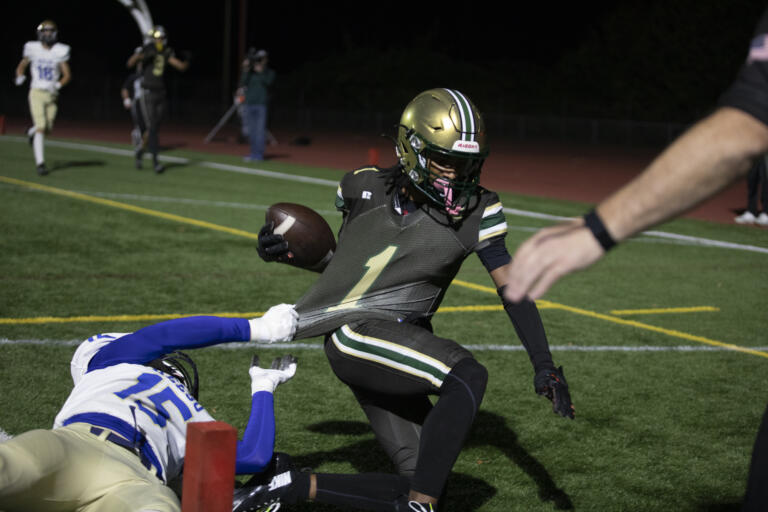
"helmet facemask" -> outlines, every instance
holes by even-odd
[[[179,381],[195,399],[198,399],[199,387],[199,379],[196,364],[185,352],[177,351],[165,355],[148,363],[146,365],[165,373]]]
[[[38,40],[47,46],[51,46],[57,42],[57,29],[56,25],[53,21],[47,20],[40,23],[37,28],[37,32]]]
[[[154,44],[155,48],[159,52],[163,50],[167,43],[167,36],[164,27],[160,26],[156,26],[151,30],[149,32],[149,37]]]
[[[477,155],[458,155],[454,152],[448,153],[438,148],[433,147],[421,139],[417,134],[413,133],[407,140],[409,149],[415,156],[415,163],[407,174],[413,186],[437,206],[442,207],[447,215],[455,219],[461,218],[467,206],[479,183],[480,173],[484,158]],[[442,174],[454,174],[452,178]]]
[[[446,215],[455,220],[462,218],[478,185],[482,165],[488,153],[483,120],[470,100],[459,91],[447,89],[432,89],[417,96],[405,109],[398,130],[396,149],[403,171],[415,189],[421,192],[434,204],[444,209]]]

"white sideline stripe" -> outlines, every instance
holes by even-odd
[[[100,192],[74,189],[70,191],[97,197],[148,202],[172,203],[253,210],[266,211],[270,205],[241,203],[235,202],[203,200],[197,199],[146,195],[140,194]],[[666,238],[660,239],[640,237],[628,240],[628,242],[656,243],[680,245],[699,245],[695,240],[690,241],[683,239],[673,240]],[[507,230],[534,233],[538,231],[540,227],[513,225],[507,223]],[[341,212],[334,210],[316,209],[315,211],[324,216],[340,216]],[[42,190],[29,188],[20,189],[32,193],[49,193]],[[0,183],[0,188],[12,188],[19,190],[17,186],[4,183]]]
[[[315,178],[259,169],[205,161],[194,161],[195,165],[214,169],[291,181],[321,185],[325,186],[338,187],[338,181]],[[660,231],[645,231],[643,235],[679,241],[685,241],[704,246],[768,254],[768,248],[708,239]],[[91,144],[75,143],[52,140],[46,140],[47,145],[122,156],[134,156],[133,150],[106,147]],[[508,214],[551,221],[560,221],[573,219],[575,217],[560,216],[505,207],[503,211]],[[188,164],[194,162],[190,159],[163,155],[158,156],[161,161]],[[0,136],[0,139],[23,143],[27,143],[27,137],[11,136]]]
[[[67,189],[73,192],[99,197],[113,199],[124,199],[148,202],[158,202],[187,204],[205,206],[209,206],[266,211],[270,205],[254,204],[234,202],[205,200],[178,197],[156,196],[140,194],[100,192],[85,190]],[[33,193],[49,193],[43,190],[28,188],[19,189],[17,186],[5,183],[0,183],[0,188],[12,188]],[[322,215],[333,216],[339,216],[342,214],[337,210],[330,210],[316,209],[314,210]],[[530,228],[531,232],[539,228]]]
[[[699,345],[693,346],[686,345],[674,346],[624,346],[550,345],[551,351],[570,352],[722,352],[731,350],[725,347]],[[0,346],[5,345],[70,346],[77,346],[85,340],[59,340],[31,339],[13,340],[2,338],[0,342]],[[312,343],[297,342],[291,343],[255,344],[258,349],[298,349],[321,350],[323,346],[322,342]],[[522,345],[500,345],[496,344],[486,345],[462,345],[469,350],[475,351],[502,352],[516,352],[525,350]],[[241,349],[254,350],[254,343],[245,343],[231,342],[209,347],[214,349],[237,350]],[[758,351],[768,351],[768,346],[764,347],[744,347]]]
[[[662,238],[688,242],[699,245],[732,249],[768,254],[768,248],[759,247],[757,246],[733,243],[696,237],[671,233],[659,231],[646,231],[641,234]]]
[[[750,245],[727,242],[666,232],[660,231],[645,231],[640,234],[642,235],[661,238],[691,244],[704,246],[738,250],[768,254],[768,248],[761,247]],[[506,213],[519,216],[554,221],[564,221],[576,219],[574,217],[569,217],[559,216],[504,207],[503,211]]]

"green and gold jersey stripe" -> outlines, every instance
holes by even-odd
[[[479,226],[478,241],[482,241],[495,236],[499,236],[505,234],[507,231],[507,224],[500,201],[485,208],[482,219]]]

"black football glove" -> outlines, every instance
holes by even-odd
[[[575,413],[574,407],[571,401],[568,385],[564,376],[562,366],[556,369],[546,369],[538,371],[534,378],[534,385],[536,393],[545,396],[552,401],[553,412],[562,416],[574,419]]]
[[[258,235],[258,244],[257,251],[262,260],[267,262],[276,261],[284,263],[291,263],[294,254],[288,249],[288,243],[282,235],[274,234],[274,222],[269,222],[262,227]]]

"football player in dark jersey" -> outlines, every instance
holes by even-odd
[[[158,127],[165,113],[166,92],[164,76],[167,63],[179,71],[186,71],[189,65],[189,60],[180,60],[175,54],[172,48],[167,46],[167,38],[165,30],[162,26],[156,26],[149,34],[150,41],[142,47],[138,48],[128,60],[127,67],[131,68],[141,63],[140,73],[142,73],[141,82],[142,91],[136,102],[147,125],[147,139],[148,147],[153,159],[153,166],[156,173],[163,173],[164,167],[158,160]],[[141,168],[144,149],[142,145],[136,151],[136,168]]]
[[[404,110],[397,133],[398,165],[392,168],[364,167],[342,177],[335,203],[344,216],[335,253],[315,284],[296,304],[300,317],[296,339],[325,334],[325,350],[333,370],[351,389],[367,415],[378,439],[401,475],[410,477],[410,492],[401,500],[433,511],[471,427],[485,392],[488,372],[465,347],[450,339],[439,337],[432,333],[431,319],[466,257],[476,252],[498,287],[511,259],[504,242],[507,226],[498,195],[479,186],[481,167],[488,153],[484,121],[474,104],[458,90],[432,89],[417,95]],[[573,409],[563,372],[554,365],[538,310],[531,300],[515,304],[502,302],[533,364],[535,391],[551,399],[556,413],[573,418]],[[267,225],[260,231],[259,252],[264,260],[286,262],[291,256],[287,242]],[[427,396],[438,395],[434,407]]]

